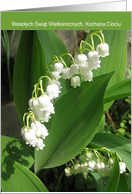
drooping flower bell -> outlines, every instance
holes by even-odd
[[[59,71],[57,72],[61,73],[63,69],[63,65],[60,61],[59,63],[55,63],[54,65],[55,71]]]
[[[105,164],[101,161],[97,160],[96,166],[96,170],[99,172],[103,172],[105,167]]]
[[[77,86],[80,86],[80,77],[78,76],[73,76],[71,79],[71,87],[72,85],[75,89]]]
[[[62,78],[61,77],[58,71],[54,71],[52,72],[53,76],[53,79],[58,80],[60,79],[58,78]]]
[[[46,89],[46,92],[50,99],[56,98],[59,97],[59,93],[60,93],[58,85],[54,84],[50,85],[48,85]]]
[[[109,45],[106,43],[102,43],[98,45],[97,46],[96,50],[101,57],[105,57],[109,55]]]
[[[126,172],[126,164],[123,162],[119,162],[120,171],[121,175],[123,172]]]
[[[80,74],[83,75],[87,74],[89,71],[90,70],[87,62],[83,64],[80,66]]]
[[[91,161],[89,161],[88,164],[88,169],[92,171],[95,169],[96,162],[93,160]]]
[[[73,65],[73,63],[70,67],[71,75],[74,75],[79,73],[79,65],[77,64]]]
[[[93,78],[93,75],[92,71],[89,71],[88,73],[84,75],[84,81],[88,81],[91,82]]]
[[[85,172],[88,172],[88,166],[87,168],[88,164],[85,162],[81,164],[81,171],[84,175]]]
[[[65,175],[68,177],[72,175],[71,173],[71,169],[68,167],[66,168],[65,169]]]
[[[102,61],[99,60],[99,56],[97,51],[92,52],[94,51],[90,51],[88,54],[88,64],[90,69],[93,70],[91,69],[96,69],[100,67],[100,62]]]
[[[65,68],[62,70],[62,78],[65,79],[70,79],[72,76],[71,71],[69,67]]]
[[[87,56],[84,54],[78,54],[80,55],[76,55],[75,60],[78,65],[82,65],[86,63],[85,62],[87,61]]]
[[[43,148],[44,146],[45,148],[45,144],[44,144],[42,139],[40,137],[37,142],[35,147],[36,147],[37,150],[40,150],[38,149],[42,150]]]

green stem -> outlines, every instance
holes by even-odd
[[[90,44],[85,41],[81,40],[80,46],[80,50],[79,51],[81,55],[84,51],[83,47],[83,43],[84,44],[88,45],[93,51],[93,48]]]
[[[73,57],[70,53],[66,53],[61,55],[58,57],[66,56],[66,55],[70,56],[71,60],[72,58],[73,65],[75,65],[75,62]]]

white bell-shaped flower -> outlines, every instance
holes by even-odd
[[[121,175],[123,172],[126,172],[126,164],[123,162],[119,162],[120,171]]]
[[[84,175],[85,172],[88,172],[88,165],[85,161],[85,163],[82,163],[81,166],[81,171]]]
[[[26,127],[22,127],[21,130],[21,135],[24,136],[25,132],[29,131],[28,130],[28,128]]]
[[[88,169],[92,171],[95,169],[96,162],[93,160],[91,162],[91,159],[88,163]]]
[[[92,159],[93,155],[93,152],[89,151],[87,151],[86,154],[86,160],[88,160]]]
[[[56,98],[59,97],[59,93],[60,93],[58,85],[54,84],[50,85],[48,85],[46,89],[46,92],[50,99]]]
[[[100,62],[102,61],[99,60],[99,56],[97,51],[92,52],[94,51],[90,51],[88,54],[88,64],[90,69],[93,70],[91,69],[96,69],[100,67]]]
[[[74,66],[73,63],[70,67],[71,75],[74,75],[79,73],[79,65],[75,64]]]
[[[32,122],[30,126],[33,131],[35,131],[36,136],[39,137],[41,136],[41,123],[38,121],[34,122]]]
[[[83,75],[87,74],[88,73],[90,69],[89,68],[88,63],[84,63],[84,64],[80,66],[80,74]]]
[[[81,165],[79,164],[75,164],[74,167],[74,174],[81,173]]]
[[[114,158],[109,158],[109,162],[108,160],[109,165],[113,166],[114,162]]]
[[[109,45],[106,43],[102,43],[98,45],[96,49],[96,50],[101,57],[105,57],[109,55]]]
[[[101,161],[102,162],[98,161],[97,160],[96,166],[96,170],[99,172],[103,172],[105,167],[105,164]]]
[[[78,55],[76,55],[75,60],[75,61],[78,65],[82,65],[86,63],[85,62],[87,61],[87,56],[84,54],[81,55],[81,54]]]
[[[59,90],[61,93],[60,89],[62,88],[61,83],[60,81],[56,80],[53,79],[52,81],[54,85],[55,83],[59,88]]]
[[[37,141],[38,140],[36,136],[35,131],[31,130],[33,129],[28,129],[30,130],[26,132],[25,133],[23,136],[23,137],[26,142],[26,144],[29,144],[33,146],[34,148]]]
[[[113,167],[109,165],[106,165],[104,169],[104,171],[103,171],[105,176],[110,176],[110,175],[112,171],[112,169]]]
[[[93,75],[92,71],[89,71],[88,73],[84,75],[84,81],[89,81],[90,83],[93,79]]]
[[[68,177],[72,175],[71,173],[71,169],[68,167],[66,168],[65,169],[65,175]]]
[[[52,72],[53,76],[53,79],[59,80],[60,77],[61,79],[61,77],[58,71],[54,71]]]
[[[59,71],[57,72],[61,73],[63,69],[63,65],[60,61],[59,63],[55,63],[54,65],[55,71]]]
[[[50,104],[51,104],[49,95],[44,94],[44,96],[41,95],[38,99],[38,103],[40,107],[41,110],[45,110],[49,109]]]
[[[70,79],[72,76],[71,71],[69,67],[65,68],[62,70],[62,78],[65,79]]]
[[[41,122],[48,122],[50,118],[50,114],[52,113],[53,114],[55,113],[53,104],[50,102],[50,100],[49,96],[45,94],[44,96],[40,96],[38,99],[38,104],[36,104],[36,106],[34,110],[34,114],[39,118],[40,121],[41,119]]]
[[[49,134],[48,131],[44,125],[42,123],[41,125],[41,129],[40,127],[41,132],[41,136],[44,140]]]
[[[33,101],[32,97],[28,102],[29,107],[29,111],[31,109],[32,110],[33,109],[32,105]]]
[[[77,86],[80,86],[80,77],[78,76],[73,76],[71,79],[71,87],[72,85],[75,89]]]
[[[43,141],[40,137],[37,142],[35,147],[36,147],[37,150],[40,150],[38,149],[42,150],[45,145],[43,142]]]

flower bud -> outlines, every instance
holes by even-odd
[[[66,169],[65,167],[65,175],[68,177],[72,175],[71,170],[68,166]]]
[[[119,162],[120,172],[121,174],[126,171],[126,164],[123,162]]]

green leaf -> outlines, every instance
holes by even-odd
[[[115,71],[115,72],[107,87],[107,89],[115,84],[120,81],[124,79],[126,70],[127,58],[127,40],[126,42],[127,36],[127,31],[125,30],[103,30],[103,33],[105,38],[105,42],[108,43],[109,47],[109,56],[102,58],[104,57],[100,57],[101,63],[100,62],[101,67],[96,70],[93,70],[94,77],[95,76],[96,76]],[[95,48],[100,42],[98,37],[94,36],[94,40]],[[107,104],[106,103],[104,107],[105,113],[111,105],[113,103],[111,102]],[[91,44],[91,40],[87,41]],[[87,52],[84,53],[87,54]]]
[[[129,191],[131,191],[131,174],[130,172],[127,179],[127,183]]]
[[[127,79],[121,81],[114,85],[108,89],[106,90],[104,98],[104,103],[107,103],[114,100],[126,97],[131,96],[131,78],[127,78]]]
[[[94,172],[96,171],[92,172],[88,172],[91,174],[93,174],[91,175],[95,178],[96,184],[97,193],[98,192],[106,192],[108,181],[108,177],[104,177],[104,175],[102,173],[98,172]]]
[[[111,174],[109,178],[109,180],[107,188],[107,192],[116,192],[117,190],[118,184],[120,177],[120,173],[119,160],[117,155],[115,152],[114,162]]]
[[[50,63],[53,58],[54,55],[59,56],[63,54],[68,53],[68,52],[63,42],[62,41],[55,32],[56,31],[50,30],[52,31],[48,30],[40,30],[38,31],[37,32],[38,36],[44,50],[47,66]],[[55,99],[55,103],[64,93],[65,94],[70,87],[69,80],[65,80],[61,78],[61,79],[58,80],[60,81],[62,86],[61,93],[59,97],[59,98]],[[64,59],[67,66],[70,66],[71,60],[69,56],[64,56],[63,59]],[[52,67],[50,70],[53,71]]]
[[[119,136],[114,134],[102,133],[97,133],[92,140],[89,145],[93,147],[106,147],[112,151],[113,152],[117,152],[122,159],[126,165],[129,171],[131,171],[131,141],[128,139],[124,137]]]
[[[4,136],[2,134],[1,139],[1,155],[18,162],[19,163],[28,168],[29,168],[33,165],[34,161],[34,150],[33,148],[26,145],[24,141],[20,141],[20,140],[15,138]]]
[[[124,173],[119,175],[121,176],[120,177],[117,189],[117,192],[129,192],[130,190],[129,191],[127,183],[126,178]]]
[[[67,94],[62,96],[55,104],[55,113],[53,116],[51,128],[49,130],[49,136],[45,140],[45,146],[43,150],[39,150],[35,152],[35,172],[37,173],[40,169],[45,168],[50,168],[61,165],[67,162],[77,155],[91,140],[97,131],[97,127],[99,123],[102,116],[103,104],[103,100],[104,92],[106,88],[108,82],[113,73],[108,74],[104,75],[94,78],[94,81],[90,83],[86,82],[82,82],[81,87],[75,89],[73,88],[67,92]]]
[[[17,111],[19,119],[20,119],[21,123],[23,123],[22,118],[23,118],[23,114],[28,111],[28,102],[31,97],[31,96],[33,89],[34,84],[37,82],[40,76],[45,74],[46,70],[46,64],[44,52],[41,44],[38,38],[36,31],[23,31],[20,40],[17,54],[14,67],[13,82],[13,93]]]
[[[2,166],[1,171],[2,169],[1,180],[1,184],[2,192],[46,192],[48,191],[44,185],[36,175],[34,174],[29,170],[20,164],[7,157],[3,156],[2,157],[2,162],[1,160]]]
[[[101,119],[100,122],[99,126],[98,127],[97,132],[99,133],[103,132],[104,128],[105,118],[105,114],[103,114]]]

